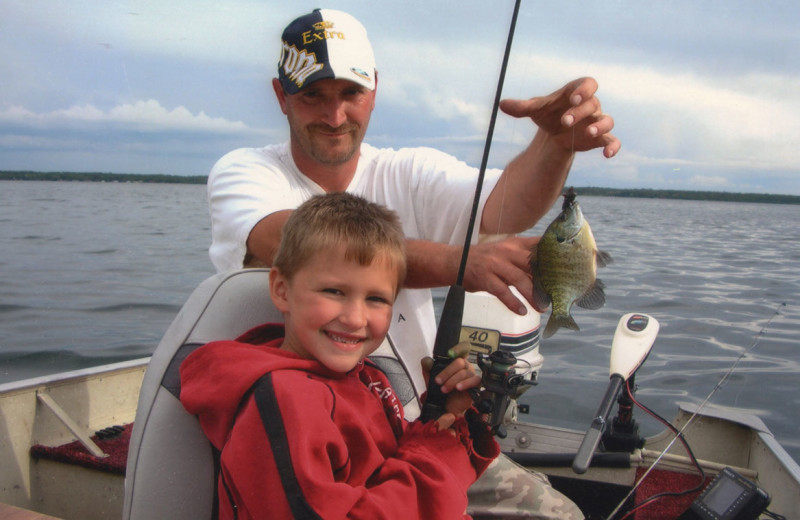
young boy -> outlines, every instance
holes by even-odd
[[[316,196],[300,206],[287,221],[270,276],[270,294],[286,323],[260,326],[234,341],[213,342],[195,351],[181,366],[182,402],[189,412],[197,415],[206,435],[221,453],[219,483],[220,518],[403,518],[453,519],[466,517],[467,489],[498,454],[500,449],[473,409],[466,390],[480,382],[471,365],[462,358],[455,359],[440,375],[443,391],[449,394],[446,414],[436,421],[406,423],[401,406],[384,374],[366,359],[382,342],[390,325],[392,306],[405,275],[404,236],[396,216],[387,209],[345,192]]]

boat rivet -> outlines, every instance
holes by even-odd
[[[527,448],[531,443],[531,439],[526,434],[522,433],[520,433],[520,434],[516,436],[516,443],[518,447],[523,448]]]

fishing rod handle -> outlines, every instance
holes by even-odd
[[[435,381],[435,377],[452,361],[448,358],[446,359],[434,359],[434,364],[431,370],[428,383],[426,398],[421,411],[420,417],[423,422],[427,422],[437,419],[446,412],[447,395],[442,392],[441,387]]]
[[[421,412],[421,418],[423,422],[438,419],[446,410],[447,395],[441,391],[441,386],[434,381],[437,375],[453,360],[449,355],[449,350],[460,342],[461,329],[465,298],[465,289],[459,285],[452,285],[449,290],[446,298],[437,332],[433,349],[434,364],[429,377],[427,389],[427,396]]]

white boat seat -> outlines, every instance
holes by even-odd
[[[173,520],[213,520],[215,516],[216,475],[214,450],[202,431],[196,417],[186,412],[179,400],[180,384],[178,369],[183,359],[196,348],[211,341],[235,338],[254,327],[267,322],[282,322],[282,316],[270,302],[268,286],[268,269],[249,269],[212,276],[204,281],[190,296],[155,350],[143,380],[129,448],[125,484],[123,520],[148,520],[166,518]],[[401,364],[396,359],[384,358],[375,360],[388,375],[403,403],[415,398],[411,383]]]

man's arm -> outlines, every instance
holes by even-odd
[[[420,240],[406,240],[408,270],[405,286],[413,288],[428,288],[455,284],[462,253],[462,247],[442,243]],[[247,256],[245,260],[245,267],[252,265],[260,265],[271,267],[279,246],[282,234],[282,227],[291,214],[292,210],[283,210],[271,214],[259,221],[250,232],[247,242]]]
[[[514,285],[522,294],[529,295],[533,291],[527,266],[529,250],[538,241],[538,237],[516,238],[471,246],[463,286],[470,291],[488,291],[495,295],[512,310],[522,314],[527,311],[509,289],[507,285]],[[408,271],[405,286],[411,288],[426,288],[447,286],[455,284],[462,255],[462,246],[451,245],[421,240],[407,240],[407,258]],[[248,251],[244,267],[271,266],[280,242],[282,226],[291,213],[290,209],[271,214],[258,222],[249,235],[247,243]]]
[[[606,158],[614,157],[620,148],[620,141],[610,133],[614,124],[613,119],[602,112],[600,102],[596,97],[597,83],[593,78],[579,78],[547,96],[532,98],[528,100],[503,100],[499,108],[513,117],[529,117],[539,128],[529,146],[507,166],[488,198],[482,214],[480,233],[497,234],[519,233],[533,227],[550,209],[560,195],[567,178],[575,153],[602,147]],[[538,237],[526,238],[509,238],[490,244],[475,246],[470,253],[471,259],[465,274],[464,287],[468,290],[485,290],[495,295],[512,311],[523,314],[525,309],[507,286],[514,285],[532,305],[532,284],[528,261],[529,251],[538,241]]]
[[[480,232],[492,234],[521,232],[533,226],[550,208],[558,197],[565,182],[575,152],[603,147],[605,157],[613,157],[620,148],[619,140],[610,134],[614,120],[601,112],[599,100],[594,95],[598,85],[592,78],[583,78],[569,83],[551,95],[527,100],[506,100],[501,103],[501,110],[515,117],[530,117],[540,129],[527,149],[510,163],[488,198],[482,215]],[[463,285],[467,291],[487,291],[496,296],[511,310],[521,314],[527,312],[520,302],[507,287],[513,284],[530,302],[532,285],[528,263],[529,250],[538,242],[538,237],[512,237],[500,241],[471,246]],[[408,240],[407,244],[408,258],[407,287],[418,288],[449,286],[456,282],[463,247],[419,240]],[[262,265],[270,266],[279,245],[282,227],[291,211],[280,211],[263,218],[252,230],[247,241],[248,257],[256,257]]]
[[[593,78],[582,78],[573,81],[547,96],[532,98],[528,100],[504,100],[499,107],[506,113],[517,118],[529,117],[539,128],[532,142],[520,155],[510,162],[487,200],[481,219],[481,233],[517,233],[530,228],[547,213],[558,198],[566,181],[575,153],[602,147],[606,157],[613,157],[620,148],[620,141],[609,133],[613,127],[613,119],[602,112],[600,102],[595,95],[598,86]]]
[[[282,229],[284,224],[291,214],[293,210],[283,210],[271,214],[265,217],[254,226],[249,235],[247,241],[247,253],[244,260],[244,267],[253,267],[262,266],[271,267],[279,246],[282,234]]]
[[[538,241],[540,237],[513,237],[502,240],[474,245],[470,248],[463,284],[467,292],[487,291],[499,298],[509,309],[523,315],[528,311],[510,290],[509,285],[514,286],[530,301],[532,297],[532,283],[528,265],[530,250]],[[455,285],[462,256],[463,245],[458,246],[418,240],[407,240],[408,274],[405,286],[415,288],[423,288]]]

